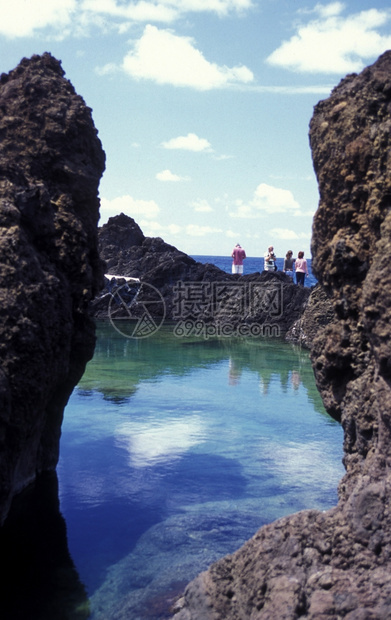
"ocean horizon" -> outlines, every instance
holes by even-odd
[[[227,273],[231,273],[232,262],[232,258],[229,256],[201,255],[190,255],[193,259],[204,264],[209,263],[218,267],[223,271]],[[257,256],[259,257],[247,257],[244,261],[244,275],[263,271],[263,267],[264,261],[263,257]],[[312,273],[312,263],[311,259],[307,259],[309,274],[308,278],[305,279],[305,286],[310,287],[317,284],[317,280]],[[276,264],[279,271],[283,269],[284,258],[277,258]]]

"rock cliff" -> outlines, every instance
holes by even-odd
[[[324,292],[332,301],[335,318],[316,338],[311,354],[317,382],[327,410],[343,424],[346,474],[340,484],[338,506],[325,513],[310,510],[282,519],[263,528],[236,553],[217,562],[193,581],[176,607],[175,620],[252,620],[345,618],[349,620],[379,620],[391,617],[391,519],[390,508],[391,486],[391,370],[390,358],[391,269],[389,257],[391,252],[391,52],[387,52],[360,74],[349,75],[334,89],[330,97],[316,105],[310,127],[310,141],[320,193],[319,207],[314,220],[312,245],[313,267]]]
[[[141,279],[142,283],[155,287],[163,301],[166,319],[179,321],[185,319],[230,326],[247,325],[249,329],[255,326],[277,327],[281,334],[285,334],[301,316],[311,293],[309,288],[299,287],[292,283],[292,279],[282,272],[264,272],[240,276],[227,273],[212,264],[202,264],[159,238],[145,237],[135,220],[123,214],[112,218],[99,229],[99,245],[101,257],[106,261],[106,268],[109,273]],[[91,311],[96,318],[107,319],[110,313],[109,306],[113,291],[111,287],[107,287],[92,304]],[[115,318],[126,318],[129,310],[123,307],[116,307]],[[159,305],[154,306],[155,313]],[[191,300],[197,300],[192,305]]]
[[[99,214],[98,186],[105,164],[105,157],[91,117],[91,111],[64,76],[60,63],[49,53],[23,60],[15,70],[0,76],[0,347],[2,363],[0,373],[0,524],[5,520],[13,496],[34,480],[39,473],[54,470],[57,465],[63,408],[94,349],[94,326],[87,312],[88,304],[103,284],[103,270],[97,247],[97,223]]]

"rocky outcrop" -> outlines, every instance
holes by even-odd
[[[334,309],[330,298],[323,287],[317,284],[312,290],[310,295],[301,315],[296,322],[295,321],[286,334],[286,341],[299,345],[304,348],[311,349],[315,340],[324,329],[330,324],[336,320]]]
[[[64,406],[94,349],[94,326],[87,312],[87,305],[103,285],[103,270],[97,247],[97,223],[99,215],[98,185],[105,165],[105,157],[91,117],[91,111],[64,76],[60,63],[48,53],[23,60],[15,70],[0,76],[0,347],[2,363],[0,375],[0,524],[5,519],[13,496],[34,480],[39,473],[55,470],[58,458],[60,432]]]
[[[202,321],[206,324],[216,324],[234,329],[241,324],[251,329],[266,329],[276,328],[279,334],[285,334],[301,315],[311,292],[309,288],[299,287],[292,283],[292,279],[282,272],[264,272],[241,276],[229,274],[210,264],[202,264],[161,239],[145,237],[135,220],[123,214],[109,219],[99,230],[100,253],[105,262],[108,274],[121,275],[140,279],[142,283],[153,286],[161,295],[166,319],[178,321],[185,320]],[[91,311],[96,318],[107,319],[110,312],[110,301],[115,290],[109,285],[91,305]],[[129,309],[118,304],[113,318],[127,318]],[[150,310],[157,312],[161,305],[157,304]],[[124,281],[119,280],[119,286],[124,285]],[[136,309],[133,303],[132,311]]]
[[[390,254],[391,158],[391,52],[388,52],[359,76],[349,76],[342,81],[329,100],[319,103],[312,121],[310,135],[321,198],[319,208],[315,217],[312,243],[314,254],[313,268],[324,288],[332,298],[338,320],[315,345],[313,359],[318,387],[329,412],[337,419],[341,419],[345,432],[345,443],[348,478],[363,471],[379,448],[379,437],[391,447],[390,438],[382,420],[391,404],[386,388],[390,380],[390,333],[388,311],[391,295],[388,259]],[[383,393],[379,402],[379,390]]]
[[[333,305],[335,318],[316,338],[311,354],[317,383],[327,410],[343,424],[346,474],[340,484],[338,506],[325,513],[310,510],[282,519],[263,528],[240,550],[216,563],[187,587],[184,597],[176,607],[175,620],[286,619],[306,618],[315,620],[334,618],[383,620],[391,617],[391,519],[390,508],[391,486],[390,466],[391,448],[391,371],[390,358],[391,269],[389,257],[391,250],[391,52],[387,52],[359,75],[349,75],[335,88],[330,97],[316,105],[310,127],[310,140],[320,193],[319,207],[314,219],[312,248],[314,272]]]

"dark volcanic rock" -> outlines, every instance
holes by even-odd
[[[318,387],[329,411],[336,419],[341,419],[345,430],[346,460],[349,474],[353,469],[359,472],[369,454],[379,443],[379,431],[387,443],[389,438],[384,429],[379,416],[377,391],[390,383],[390,347],[389,308],[391,299],[390,276],[388,265],[390,252],[391,160],[391,53],[387,52],[371,67],[366,68],[360,76],[349,76],[342,81],[330,99],[318,104],[311,126],[310,135],[321,198],[319,208],[315,218],[312,244],[314,257],[313,266],[319,280],[332,298],[338,320],[315,345],[313,357]],[[383,408],[388,402],[385,392],[382,398]],[[357,396],[360,392],[361,396],[358,407]]]
[[[64,406],[94,349],[94,327],[86,311],[88,304],[103,284],[103,271],[97,248],[97,223],[99,215],[98,185],[105,165],[105,158],[89,109],[64,75],[60,63],[49,54],[22,60],[15,70],[0,76],[0,345],[2,363],[0,374],[0,523],[4,520],[13,496],[36,478],[38,473],[55,469],[58,460],[59,440]]]
[[[329,296],[324,289],[318,284],[312,290],[307,303],[300,317],[292,326],[289,330],[286,336],[286,340],[297,344],[310,350],[315,340],[319,335],[328,325],[336,320],[333,306]]]
[[[101,256],[106,262],[108,274],[139,278],[143,282],[156,288],[163,297],[167,319],[179,320],[184,319],[199,320],[227,325],[234,328],[240,324],[270,326],[276,327],[279,333],[284,334],[301,315],[310,294],[310,289],[296,286],[288,276],[281,272],[272,273],[268,272],[258,273],[241,276],[229,274],[210,264],[202,264],[165,242],[160,238],[145,237],[136,222],[131,218],[122,214],[110,219],[99,231],[99,243]],[[92,312],[95,317],[104,319],[108,317],[111,293],[107,289],[92,303]],[[116,318],[127,317],[127,310],[121,307],[116,313]],[[183,295],[186,312],[180,306],[179,297]]]
[[[161,238],[145,237],[138,225],[132,218],[121,213],[120,215],[113,217],[98,230],[100,255],[106,263],[106,268],[109,273],[139,278],[157,287],[171,286],[180,279],[193,280],[199,280],[207,273],[211,274],[211,278],[229,276],[213,265],[202,265],[173,246],[164,242]]]
[[[334,307],[335,320],[319,333],[311,353],[317,381],[327,410],[343,423],[346,474],[339,486],[340,501],[335,508],[325,513],[309,510],[282,519],[263,528],[236,553],[221,560],[191,583],[176,608],[176,620],[314,619],[383,620],[391,618],[391,517],[390,510],[391,484],[391,367],[390,360],[391,268],[389,259],[391,251],[391,52],[387,52],[359,75],[348,76],[335,88],[330,97],[316,106],[310,128],[310,139],[320,192],[320,204],[314,220],[312,250],[316,275]]]
[[[133,248],[141,247],[145,239],[145,237],[137,223],[131,218],[121,213],[120,215],[109,219],[108,223],[99,228],[99,243],[101,256],[105,260],[107,272],[125,275],[132,275],[127,272],[134,267],[128,264],[132,260]],[[133,277],[139,277],[139,275]]]

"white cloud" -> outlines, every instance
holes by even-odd
[[[194,201],[191,206],[192,206],[195,212],[211,212],[214,210],[210,205],[207,200],[203,199],[199,199],[201,200]]]
[[[119,67],[114,63],[108,63],[103,66],[95,68],[95,72],[99,75],[102,76],[107,75],[114,74],[119,72]]]
[[[270,236],[276,239],[287,240],[307,240],[311,239],[311,233],[301,233],[303,232],[298,233],[293,230],[284,228],[274,228],[270,230]]]
[[[236,238],[237,236],[237,232],[231,230],[227,230],[226,233],[225,233],[228,238]]]
[[[134,49],[125,56],[122,67],[127,74],[136,79],[146,79],[154,81],[159,84],[170,84],[174,86],[188,87],[200,90],[207,90],[225,87],[237,83],[247,83],[253,81],[253,74],[248,68],[241,66],[229,68],[225,66],[219,66],[206,60],[201,52],[194,47],[194,41],[189,37],[178,36],[167,30],[160,30],[155,26],[147,25],[142,36],[134,45]]]
[[[254,197],[250,204],[254,208],[271,213],[283,213],[295,211],[300,211],[300,205],[294,198],[292,192],[289,190],[279,188],[263,183],[262,183],[255,189]]]
[[[175,3],[179,6],[181,11],[192,12],[198,12],[209,11],[214,12],[220,15],[226,15],[231,12],[240,12],[252,7],[252,0],[184,0],[178,1]],[[170,4],[171,4],[172,0],[161,0]]]
[[[305,86],[295,85],[273,86],[256,85],[252,86],[247,86],[246,89],[252,91],[262,93],[267,93],[283,95],[306,95],[310,94],[323,95],[329,95],[335,84],[331,84],[327,85],[317,85]]]
[[[285,175],[277,174],[270,174],[269,176],[271,179],[279,181],[280,180],[285,180],[283,181],[292,180],[297,180],[308,181],[312,182],[314,178],[314,174],[302,176],[294,175],[289,175],[283,174]]]
[[[114,18],[120,18],[128,21],[139,22],[144,22],[153,21],[169,23],[178,18],[179,12],[176,7],[167,2],[162,1],[157,3],[144,1],[136,2],[119,3],[115,0],[84,0],[82,5],[84,10],[96,14],[101,14],[108,15]]]
[[[182,233],[182,227],[178,225],[174,224],[166,225],[162,225],[155,221],[141,220],[139,224],[145,236],[163,236],[163,238],[166,234],[173,235],[177,235]]]
[[[318,12],[321,17],[326,18],[333,16],[339,15],[343,11],[345,7],[343,3],[337,1],[327,5],[317,4],[313,11]]]
[[[202,237],[210,234],[219,233],[223,232],[222,229],[215,228],[208,226],[192,225],[188,225],[185,229],[186,233],[190,236],[198,237]]]
[[[204,138],[199,138],[196,134],[192,133],[188,133],[187,136],[180,136],[176,138],[173,138],[168,141],[162,143],[161,146],[167,149],[180,149],[194,151],[198,152],[201,151],[211,151],[211,146],[208,140]]]
[[[216,160],[217,161],[223,161],[227,160],[232,159],[235,157],[232,155],[220,154],[222,155],[217,155],[212,158]]]
[[[299,25],[296,33],[290,40],[286,41],[266,59],[269,64],[300,72],[316,72],[342,74],[360,71],[365,65],[365,60],[379,55],[391,47],[391,36],[382,34],[376,30],[385,25],[391,20],[391,13],[387,10],[369,9],[346,17],[340,16],[345,6],[338,1],[327,5],[318,4],[315,8],[318,17],[304,25]]]
[[[72,14],[76,9],[76,0],[50,0],[50,2],[45,2],[41,0],[11,0],[0,0],[0,33],[10,38],[24,37],[31,36],[38,30],[50,26],[59,32],[70,24]]]
[[[101,218],[100,224],[104,223],[108,218],[122,213],[135,218],[138,216],[142,216],[149,219],[157,216],[160,211],[160,209],[156,202],[152,200],[148,201],[135,199],[128,195],[123,195],[125,196],[118,197],[112,200],[101,198],[101,206],[100,210]]]
[[[11,0],[0,0],[0,33],[10,38],[29,37],[35,34],[38,30],[49,29],[52,37],[63,38],[67,36],[84,34],[93,27],[105,32],[115,29],[118,33],[124,33],[135,23],[148,23],[155,22],[167,24],[174,22],[189,13],[199,13],[203,12],[214,13],[222,17],[230,14],[243,12],[251,8],[252,4],[251,0],[141,0],[137,1],[125,0]]]
[[[236,201],[236,211],[228,213],[231,217],[246,218],[251,218],[258,217],[263,214],[288,213],[292,215],[302,214],[300,205],[295,199],[291,191],[279,188],[263,183],[256,188],[252,199],[249,203],[245,203],[241,200]]]
[[[133,21],[144,22],[161,22],[170,23],[187,13],[196,12],[212,12],[222,16],[235,12],[242,12],[248,9],[252,6],[251,0],[149,0],[151,1],[142,0],[135,2],[123,2],[116,0],[84,0],[83,5],[83,9],[93,12],[100,13],[116,18],[120,18]]]
[[[166,169],[156,174],[156,179],[163,182],[173,182],[186,181],[190,180],[189,177],[182,177],[173,173],[168,169]]]

